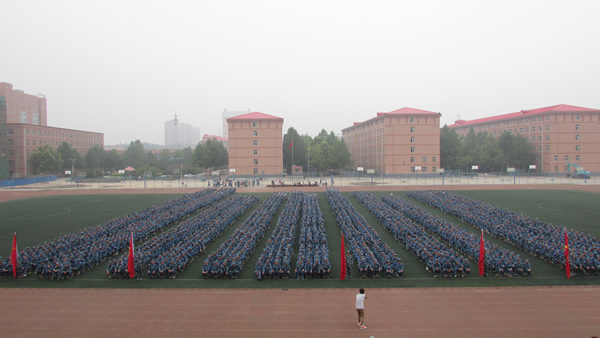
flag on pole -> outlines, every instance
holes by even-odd
[[[135,269],[134,254],[134,250],[133,233],[131,233],[130,242],[129,254],[128,259],[128,271],[130,278],[134,279],[135,275]]]
[[[566,261],[565,262],[565,267],[567,279],[571,277],[570,263],[569,260],[569,254],[568,237],[567,230],[565,227],[565,242],[564,253]]]
[[[12,266],[13,276],[16,280],[17,276],[18,260],[18,251],[17,242],[16,231],[14,234],[12,249],[11,252],[11,262]]]
[[[289,146],[288,150],[291,149],[292,149],[293,145],[293,137]]]
[[[485,251],[483,233],[483,228],[482,230],[480,244],[479,256],[479,260],[478,264],[479,268],[479,275],[482,276],[484,275],[485,263]]]
[[[344,237],[342,232],[341,247],[341,254],[340,273],[340,280],[344,280],[346,277],[346,260],[345,256]]]

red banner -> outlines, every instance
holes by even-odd
[[[128,271],[130,278],[134,279],[135,275],[135,269],[134,254],[134,250],[133,233],[131,233],[130,244],[128,260]]]
[[[479,258],[479,263],[478,261],[479,269],[479,275],[482,276],[484,275],[485,267],[485,251],[483,234],[483,230],[482,230],[480,243]]]
[[[570,263],[569,260],[569,254],[568,235],[566,227],[565,230],[565,242],[564,253],[566,261],[565,262],[565,267],[567,279],[571,277]]]
[[[18,253],[17,242],[16,231],[14,234],[12,249],[11,252],[11,262],[12,266],[13,276],[16,280],[17,276],[18,260]]]
[[[344,280],[346,277],[346,261],[345,254],[344,237],[342,232],[341,247],[341,253],[340,272],[340,280]]]

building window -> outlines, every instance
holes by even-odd
[[[575,127],[576,131],[578,131],[580,130],[580,125],[576,125],[576,129]]]
[[[437,162],[437,157],[435,156],[432,157],[432,162],[435,163]]]
[[[550,127],[549,125],[545,125],[545,130],[548,131],[549,131]]]
[[[410,140],[411,143],[415,143],[415,137],[411,137]]]
[[[14,150],[13,149],[9,149],[8,151],[8,155],[10,156],[14,155]]]
[[[10,129],[7,129],[7,134],[9,135],[13,135],[14,131],[12,128],[8,128]]]
[[[554,169],[555,172],[558,172],[559,171],[558,166],[555,166]]]
[[[580,145],[576,145],[575,151],[576,149],[576,151],[580,151]]]
[[[411,148],[410,152],[413,153],[415,152],[415,147],[411,147]]]
[[[29,129],[25,129],[25,134],[28,135],[29,135]]]
[[[258,155],[258,150],[256,149],[253,151],[254,155]]]
[[[550,120],[550,116],[548,114],[546,117],[545,115],[545,120],[548,121]]]
[[[558,160],[558,155],[555,155],[554,157],[554,161],[557,162]]]
[[[529,127],[526,127],[526,132],[529,132]]]
[[[415,167],[411,167],[411,172],[414,173],[416,172]]]
[[[576,141],[580,141],[580,135],[576,135]]]
[[[14,139],[8,139],[8,145],[13,145],[14,143]]]
[[[35,136],[36,136],[36,130],[32,130],[32,135]]]
[[[415,132],[415,127],[410,127],[410,132],[413,133]]]
[[[256,136],[254,137],[258,136],[257,133],[257,131],[253,131],[253,136]]]
[[[542,150],[542,146],[540,146],[542,145],[538,146],[538,151],[541,152]]]
[[[538,137],[538,141],[542,142],[540,141],[542,141],[542,137],[540,134]]]
[[[580,115],[575,115],[575,120],[578,121],[580,120]]]
[[[415,157],[411,157],[410,160],[411,163],[414,163],[415,161]]]
[[[253,171],[255,175],[258,174],[258,168],[254,168],[254,171]]]
[[[422,159],[422,163],[426,163],[427,161],[427,157],[423,156]]]
[[[254,165],[258,165],[258,159],[257,159],[252,160],[254,161]]]
[[[564,161],[567,162],[569,161],[569,155],[564,155]]]
[[[523,128],[520,128],[519,131],[521,133],[523,133]]]
[[[433,166],[435,167],[432,167],[432,172],[435,173],[437,172],[437,167]]]
[[[542,130],[542,126],[538,126],[538,132],[541,132]]]
[[[425,166],[421,168],[422,172],[425,173],[427,172],[427,167]]]
[[[576,155],[575,160],[577,162],[581,161],[580,160],[580,155]]]
[[[29,146],[30,142],[29,139],[26,139],[26,146]]]
[[[253,145],[256,146],[258,145],[258,141],[257,140],[253,140]]]
[[[549,141],[549,135],[546,135],[545,138],[546,141]]]
[[[550,151],[550,147],[551,146],[547,145],[544,147],[546,148],[546,152]]]
[[[9,160],[9,166],[14,166],[14,160]]]
[[[410,117],[410,123],[414,123],[415,122],[415,118],[414,117]]]

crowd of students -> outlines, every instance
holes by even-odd
[[[35,247],[29,247],[19,252],[18,271],[18,276],[21,277],[34,272],[38,278],[57,279],[67,279],[80,274],[99,264],[113,255],[128,248],[131,232],[135,242],[143,241],[170,224],[195,211],[233,193],[236,189],[226,189],[222,190],[208,189],[176,199],[161,203],[133,214],[112,219],[100,225],[90,227],[78,233],[66,234],[50,242],[46,242]],[[12,271],[12,265],[9,257],[1,263],[0,271]]]
[[[363,191],[353,193],[356,199],[364,205],[395,238],[395,239],[403,242],[407,250],[415,254],[428,271],[432,273],[434,277],[468,277],[470,274],[470,265],[469,261],[439,241],[436,237],[429,234],[424,227],[414,222],[373,195]]]
[[[488,204],[449,192],[441,191],[411,191],[408,195],[424,203],[456,217],[460,220],[482,230],[491,235],[523,249],[532,254],[560,267],[565,267],[566,259],[564,254],[565,246],[565,228],[551,224],[508,210],[495,207]],[[585,275],[594,275],[600,273],[600,242],[592,236],[573,230],[568,231],[571,273]]]
[[[463,254],[476,261],[479,259],[480,241],[480,237],[463,229],[458,226],[428,212],[405,200],[396,197],[392,195],[386,195],[382,197],[382,201],[412,220],[423,226],[428,230],[435,234]],[[485,251],[484,260],[486,273],[493,273],[501,277],[531,276],[531,268],[528,260],[524,260],[517,254],[507,249],[484,240],[485,246]]]
[[[255,265],[255,276],[257,280],[266,279],[288,279],[291,271],[291,260],[293,253],[293,248],[298,220],[302,206],[304,194],[301,192],[293,192],[289,194],[286,203],[275,227],[262,252]]]
[[[251,206],[258,201],[258,197],[243,195],[234,195],[169,230],[154,237],[135,249],[135,278],[143,279],[143,271],[147,268],[148,277],[152,279],[175,278],[199,255],[204,253],[205,247],[211,243]],[[130,278],[127,269],[129,256],[125,254],[107,263],[107,278]]]
[[[348,200],[335,188],[328,188],[326,191],[326,196],[333,211],[336,216],[336,221],[339,226],[351,252],[357,263],[360,276],[362,278],[372,277],[377,278],[384,276],[389,278],[394,277],[401,277],[403,273],[403,264],[401,260],[395,253],[379,236],[371,227],[364,218]]]
[[[329,278],[331,271],[331,265],[329,259],[329,248],[325,228],[325,222],[324,217],[319,205],[317,194],[306,194],[304,198],[299,236],[299,251],[296,263],[295,274],[297,279]]]
[[[286,197],[286,192],[279,192],[272,195],[260,205],[232,235],[228,237],[225,241],[216,251],[212,252],[204,262],[202,269],[202,277],[207,278],[218,279],[237,278],[247,260],[263,237],[280,205]]]

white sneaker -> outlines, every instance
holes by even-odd
[[[360,326],[360,328],[361,330],[366,329],[368,328],[364,325]]]

